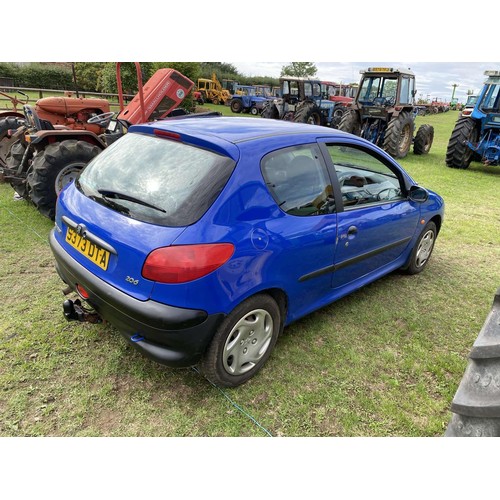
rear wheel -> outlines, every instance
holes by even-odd
[[[414,141],[413,152],[418,155],[428,154],[432,145],[434,136],[434,128],[430,125],[425,124],[420,126],[415,137]]]
[[[242,101],[238,99],[232,99],[230,105],[231,111],[235,113],[240,113],[242,110]]]
[[[96,146],[83,141],[71,140],[66,140],[61,142],[48,145],[45,150],[38,154],[33,161],[32,170],[28,176],[29,196],[40,212],[47,217],[54,219],[57,196],[66,185],[78,178],[82,170],[101,150]]]
[[[262,118],[279,119],[279,113],[277,107],[273,104],[275,103],[271,103],[264,106],[261,115]]]
[[[215,384],[222,387],[235,387],[245,382],[256,374],[262,367],[269,357],[274,347],[281,329],[282,320],[279,307],[272,297],[262,294],[251,297],[240,304],[227,316],[218,329],[200,364],[201,370],[208,379]]]
[[[6,165],[6,160],[11,146],[15,143],[12,138],[8,136],[8,131],[17,129],[24,123],[21,119],[11,116],[10,116],[0,119],[0,166]],[[4,177],[0,176],[0,182],[4,182],[3,178]]]
[[[320,109],[314,104],[307,104],[300,107],[295,113],[293,121],[295,122],[312,124],[315,125],[323,125],[323,118]]]
[[[468,145],[469,142],[474,143],[478,141],[478,132],[475,120],[469,117],[460,117],[457,121],[450,137],[446,154],[446,165],[451,168],[464,169],[468,168],[472,160],[473,160],[474,152]]]
[[[6,165],[8,169],[15,170],[17,171],[23,159],[28,143],[22,138],[13,143],[6,157]],[[25,178],[23,176],[24,172],[22,172],[19,177],[21,178],[20,180],[12,179],[9,182],[18,195],[25,198],[29,198],[28,191]],[[27,166],[32,156],[32,147],[29,153],[29,157],[26,161]]]
[[[408,154],[412,141],[414,129],[414,121],[412,115],[407,111],[403,111],[398,116],[391,119],[387,125],[383,143],[383,149],[393,157],[396,158],[403,158]]]

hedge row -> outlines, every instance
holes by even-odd
[[[13,79],[15,87],[70,90],[74,88],[72,73],[71,68],[69,67],[36,63],[20,64],[0,62],[0,77]]]

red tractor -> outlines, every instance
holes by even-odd
[[[192,89],[194,83],[176,70],[166,68],[158,70],[143,87],[140,66],[136,63],[137,77],[139,92],[125,108],[124,103],[120,71],[120,63],[117,63],[117,72],[120,112],[115,119],[114,112],[110,111],[108,101],[98,99],[82,100],[67,98],[47,98],[52,100],[33,107],[24,105],[25,125],[17,130],[14,136],[17,140],[11,147],[3,169],[5,180],[9,181],[19,195],[32,201],[43,215],[53,219],[55,215],[55,204],[58,194],[63,187],[77,178],[84,167],[101,151],[126,132],[130,125],[164,118],[171,114],[185,114],[174,112]],[[53,116],[48,117],[45,113],[54,113],[58,119]],[[93,105],[89,107],[89,100]]]

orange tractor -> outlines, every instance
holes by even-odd
[[[125,133],[130,125],[164,118],[172,114],[185,114],[185,111],[176,109],[193,88],[193,82],[176,70],[164,68],[159,70],[143,85],[139,62],[136,67],[139,92],[128,105],[124,107],[124,102],[120,71],[120,63],[117,63],[117,72],[120,112],[117,117],[110,109],[108,101],[102,99],[48,98],[39,100],[35,107],[24,105],[24,126],[17,129],[13,136],[14,142],[9,151],[3,171],[4,178],[11,184],[19,196],[31,200],[42,214],[52,219],[55,215],[55,204],[58,194],[63,187],[77,178],[84,167],[101,151]]]

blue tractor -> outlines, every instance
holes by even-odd
[[[235,113],[245,112],[254,115],[259,114],[262,110],[267,99],[267,98],[261,95],[258,95],[257,90],[254,86],[244,85],[236,85],[231,99],[229,103],[231,110]]]
[[[500,165],[500,71],[485,71],[487,78],[471,113],[462,113],[456,123],[448,144],[446,156],[446,165],[451,168],[467,169],[472,161],[479,161],[486,165]]]

